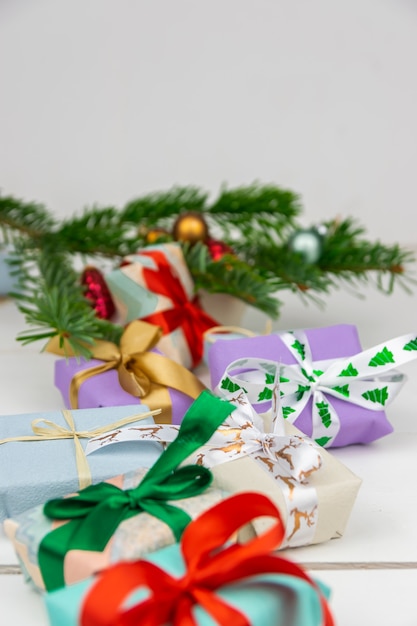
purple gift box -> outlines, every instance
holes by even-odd
[[[238,359],[251,357],[275,361],[287,365],[292,365],[298,363],[278,334],[272,334],[255,337],[231,340],[218,340],[210,347],[208,358],[212,390],[217,387],[227,367],[234,361]],[[341,447],[356,443],[369,443],[394,431],[384,411],[373,411],[338,398],[332,397],[331,402],[340,419],[341,428],[332,443],[332,447]],[[305,333],[309,342],[313,361],[319,361],[347,357],[360,353],[362,349],[356,327],[347,323],[333,326],[305,329]],[[293,424],[307,436],[312,436],[312,398],[308,403]],[[262,407],[263,412],[269,407],[264,403]],[[255,409],[260,408],[255,405]]]
[[[136,402],[142,404],[141,398],[136,398],[123,389],[119,382],[117,370],[113,369],[90,377],[81,384],[78,394],[78,408],[93,408],[132,405]],[[71,381],[76,373],[102,364],[102,361],[94,359],[87,361],[73,357],[57,360],[55,364],[55,386],[60,390],[66,407],[71,408],[69,393]],[[175,389],[168,388],[169,395],[172,403],[172,424],[180,424],[187,410],[193,402],[193,398]],[[142,403],[147,404],[145,395]],[[158,422],[158,416],[154,416],[155,422]]]

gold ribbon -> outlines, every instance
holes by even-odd
[[[147,417],[156,415],[160,413],[160,409],[155,410],[136,415],[125,417],[107,425],[90,430],[77,431],[71,411],[67,410],[62,411],[63,416],[69,427],[62,426],[52,421],[41,418],[37,418],[31,422],[31,427],[34,435],[27,435],[7,438],[0,440],[0,445],[5,443],[12,442],[32,441],[66,439],[73,439],[75,447],[77,472],[79,483],[79,489],[83,489],[92,483],[91,473],[87,459],[83,448],[79,440],[81,438],[87,438],[89,439],[143,419]],[[41,422],[46,425],[44,427],[38,426]]]
[[[235,334],[239,334],[243,337],[248,337],[250,338],[258,336],[260,334],[243,327],[235,326],[228,326],[220,325],[209,328],[203,335],[204,340],[206,340],[210,343],[214,343],[216,339],[214,335],[228,334],[232,333]],[[272,322],[268,319],[265,324],[265,329],[262,335],[268,335],[272,333]]]
[[[120,347],[109,341],[97,341],[89,348],[93,357],[104,362],[76,373],[72,379],[69,392],[71,408],[78,408],[78,394],[80,386],[91,377],[113,369],[117,369],[119,381],[122,388],[133,396],[143,399],[150,409],[162,408],[159,423],[172,423],[172,407],[168,387],[175,389],[187,395],[193,399],[197,398],[206,387],[198,378],[183,366],[163,356],[150,351],[158,342],[162,334],[161,328],[143,321],[137,320],[130,323],[126,328],[121,338]],[[59,347],[59,340],[56,336],[48,344],[47,351],[64,356],[73,356],[73,352],[67,343],[63,347]]]

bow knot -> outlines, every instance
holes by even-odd
[[[315,382],[311,382],[310,387],[311,392],[313,395],[318,391],[321,389],[321,384],[319,379],[315,380],[313,381]]]
[[[129,489],[124,492],[126,496],[126,502],[127,508],[131,511],[136,511],[141,508],[141,499],[140,494],[135,494],[135,492],[133,489]]]
[[[137,367],[137,363],[135,359],[132,355],[126,355],[122,362],[128,373],[134,380],[135,385],[135,389],[137,397],[142,398],[146,398],[150,392],[151,388],[151,380],[141,368]],[[134,356],[140,357],[139,354]]]
[[[280,475],[284,473],[297,482],[301,482],[301,476],[310,474],[320,468],[322,461],[320,451],[316,445],[304,438],[294,435],[287,435],[281,432],[281,421],[277,415],[273,420],[272,429],[268,430],[266,422],[256,413],[248,401],[244,405],[238,404],[236,409],[226,421],[224,426],[208,441],[209,445],[203,455],[204,459],[203,464],[210,467],[229,459],[233,459],[248,455],[252,456],[261,466],[265,466],[272,475]],[[230,394],[223,394],[233,405],[236,398],[230,398]]]
[[[315,380],[315,381],[311,383],[310,387],[311,391],[311,393],[315,393],[320,387],[320,382],[319,380]]]
[[[277,435],[270,433],[260,433],[258,440],[263,452],[269,457],[275,459],[276,457],[273,451],[274,446],[275,447],[277,439]]]

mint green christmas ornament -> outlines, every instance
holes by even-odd
[[[295,232],[290,239],[288,243],[289,247],[293,252],[302,254],[303,257],[306,263],[312,264],[317,262],[322,254],[323,242],[323,235],[315,228],[308,229],[303,229]]]

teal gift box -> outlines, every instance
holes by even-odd
[[[87,444],[89,436],[93,437],[98,428],[114,432],[121,420],[131,417],[129,424],[153,425],[154,421],[147,406],[134,404],[120,407],[86,409],[0,416],[0,521],[20,514],[27,510],[52,498],[60,497],[76,491],[85,484],[79,473],[84,473],[83,464],[79,468],[79,458]],[[97,483],[140,467],[150,468],[163,452],[163,446],[157,442],[145,441],[138,444],[118,446],[109,446],[89,455],[87,468],[92,482]]]
[[[122,616],[131,613],[127,623],[152,623],[158,625],[187,623],[200,625],[247,623],[256,626],[275,626],[280,623],[289,626],[331,626],[333,622],[327,602],[328,589],[312,580],[297,564],[272,554],[283,535],[283,526],[278,510],[265,495],[252,493],[242,493],[218,503],[188,525],[182,537],[181,542],[157,551],[140,561],[118,564],[85,581],[59,589],[44,596],[51,626],[109,626],[115,623],[125,623]],[[262,536],[241,545],[229,540],[229,533],[236,531],[242,522],[247,523],[259,515],[275,516],[277,523]]]

